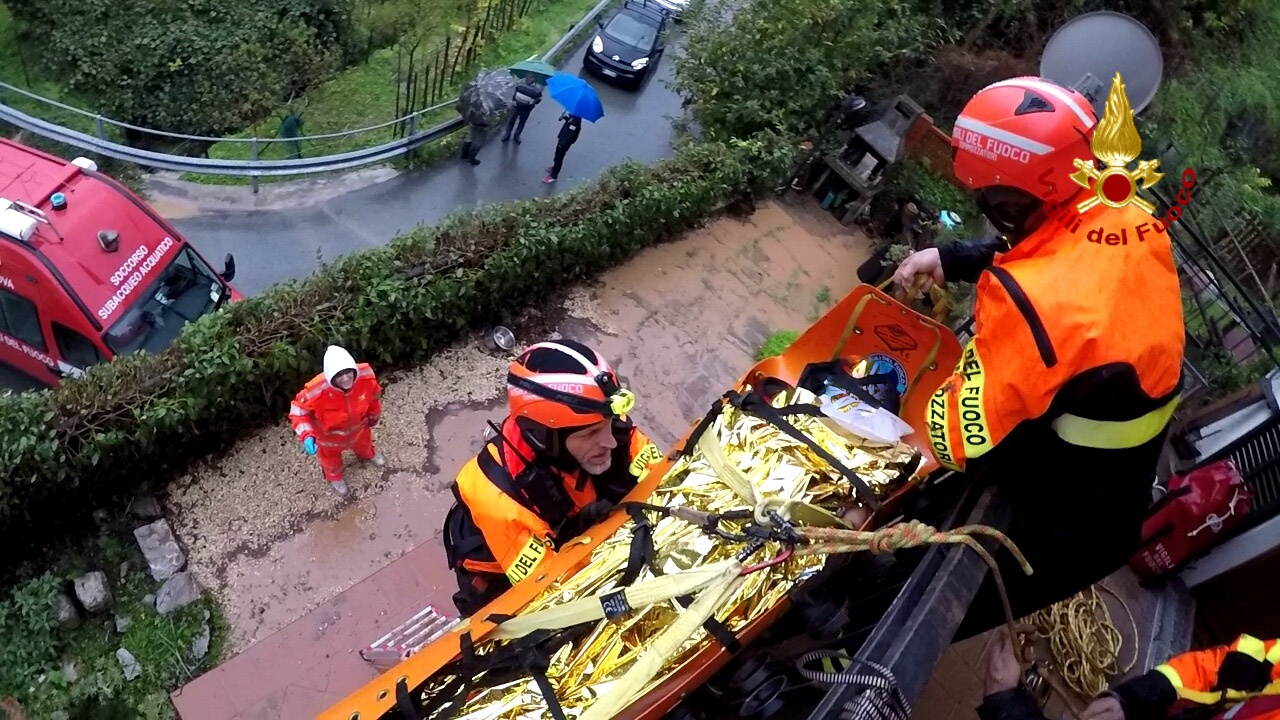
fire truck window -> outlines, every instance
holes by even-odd
[[[98,350],[90,340],[79,333],[63,326],[56,322],[52,322],[53,335],[63,360],[68,363],[79,368],[86,368],[97,364],[102,361]]]
[[[48,350],[39,326],[36,304],[8,290],[0,289],[0,330],[28,345],[34,347],[43,352]]]

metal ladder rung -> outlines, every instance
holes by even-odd
[[[429,605],[360,651],[362,658],[383,670],[405,659],[424,646],[442,636],[456,625],[461,620],[443,615],[432,606]]]

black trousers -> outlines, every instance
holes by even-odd
[[[512,137],[514,129],[514,138],[519,141],[533,107],[522,108],[517,106],[512,109],[506,124],[506,131],[504,135],[504,140]]]
[[[552,165],[549,173],[551,178],[557,178],[562,168],[563,161],[566,154],[572,143],[558,143],[556,147]]]
[[[1065,443],[1049,441],[1029,443],[1021,449],[1032,450],[994,459],[981,479],[996,486],[998,494],[1009,504],[1013,516],[1007,534],[1024,554],[1035,572],[1027,577],[1008,551],[984,541],[996,558],[1016,620],[1077,594],[1123,567],[1139,546],[1142,526],[1150,500],[1150,487],[1164,438],[1163,434],[1145,445],[1131,450],[1107,451],[1074,449],[1062,454]],[[958,642],[1004,624],[1005,618],[995,581],[989,572],[952,640]]]

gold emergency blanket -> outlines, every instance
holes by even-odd
[[[746,477],[760,500],[785,499],[811,504],[837,515],[858,505],[855,494],[841,475],[805,445],[764,420],[745,413],[727,403],[706,433],[719,441],[724,457]],[[640,609],[619,622],[599,621],[595,629],[554,653],[547,675],[568,718],[577,718],[627,670],[647,644],[683,610],[673,601]],[[787,420],[865,480],[877,497],[886,498],[906,480],[905,475],[917,457],[910,445],[872,445],[836,430],[830,419],[792,414]],[[751,506],[716,475],[701,448],[673,464],[648,502],[656,505],[687,506],[714,514]],[[551,586],[522,610],[522,615],[615,589],[629,558],[633,524],[629,522],[595,549],[587,567]],[[772,607],[800,580],[820,569],[826,560],[822,555],[789,560],[749,575],[737,593],[714,616],[734,633]],[[734,557],[745,545],[709,536],[693,525],[674,517],[662,517],[652,528],[656,564],[665,576]],[[532,677],[482,690],[472,696],[456,716],[457,720],[541,720],[550,716],[544,699]],[[700,628],[663,667],[644,692],[665,681],[712,639]],[[774,407],[817,401],[812,394],[799,388],[781,394],[773,400]],[[771,541],[743,564],[748,566],[773,558],[783,548]],[[499,641],[477,643],[477,653],[485,653]],[[639,583],[654,576],[646,569],[638,579]],[[482,677],[471,687],[485,687]],[[431,696],[431,682],[424,690]]]

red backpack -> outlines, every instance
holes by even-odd
[[[1167,494],[1153,506],[1143,526],[1142,543],[1138,551],[1131,559],[1129,565],[1140,578],[1147,581],[1159,579],[1172,573],[1217,544],[1221,533],[1237,524],[1250,510],[1252,495],[1236,465],[1228,458],[1193,470],[1183,475],[1173,475],[1169,480]]]

